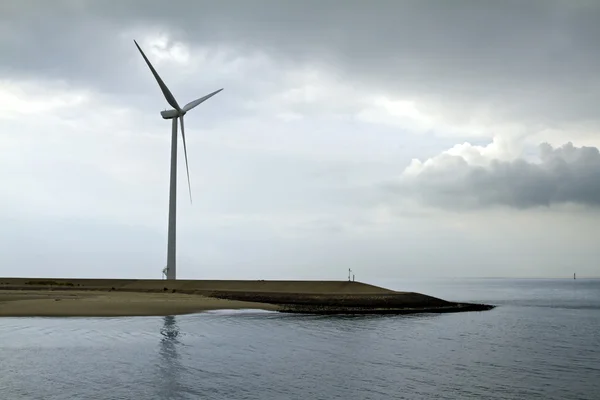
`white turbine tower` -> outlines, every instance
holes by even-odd
[[[176,210],[177,166],[177,142],[178,121],[180,121],[187,175],[190,202],[192,201],[188,162],[183,118],[186,113],[211,97],[223,90],[221,89],[193,101],[181,108],[168,88],[158,74],[136,41],[134,40],[135,44],[155,78],[167,102],[174,109],[162,111],[161,115],[163,119],[172,119],[171,155],[169,205],[168,236],[166,279],[171,280],[176,280]]]

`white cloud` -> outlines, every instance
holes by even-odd
[[[505,206],[518,208],[545,207],[556,204],[573,203],[597,207],[600,203],[600,151],[595,147],[574,147],[570,142],[556,149],[548,144],[540,145],[538,159],[533,161],[524,160],[512,147],[496,141],[486,147],[466,145],[456,147],[424,162],[413,160],[403,173],[403,178],[397,187],[400,192],[415,195],[427,203],[450,208]]]
[[[466,142],[462,144],[458,144],[447,150],[423,162],[417,159],[413,159],[410,164],[403,172],[404,175],[413,176],[423,173],[434,172],[444,170],[448,168],[465,166],[488,167],[491,163],[499,161],[512,161],[522,156],[524,151],[522,142],[516,141],[511,138],[499,137],[494,137],[490,143],[484,146],[474,145],[470,143]]]
[[[84,106],[89,100],[89,93],[81,90],[74,90],[63,82],[56,82],[49,85],[40,82],[30,81],[16,83],[8,80],[2,80],[0,83],[0,118],[7,119],[13,119],[33,116],[42,113],[52,116],[56,113],[67,112],[74,107]]]

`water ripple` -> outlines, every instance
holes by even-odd
[[[597,378],[600,374],[600,313],[589,305],[600,304],[600,298],[594,299],[589,293],[594,287],[588,285],[585,294],[572,292],[572,285],[563,290],[553,282],[546,293],[538,287],[533,291],[539,298],[519,299],[512,287],[503,288],[493,281],[495,295],[504,291],[503,306],[489,312],[433,315],[391,316],[317,316],[284,314],[254,310],[226,310],[176,317],[102,318],[0,318],[0,399],[57,399],[77,398],[118,399],[128,398],[219,399],[391,399],[576,399],[595,399],[600,388]],[[577,306],[575,294],[581,298],[581,308]],[[595,293],[600,297],[600,286],[595,286]],[[553,301],[551,308],[545,296]]]

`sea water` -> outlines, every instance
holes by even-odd
[[[219,311],[176,317],[96,318],[0,318],[0,399],[371,399],[600,399],[600,280],[536,280],[464,279],[460,280],[377,282],[394,289],[417,291],[451,300],[480,302],[498,305],[494,310],[482,312],[396,316],[326,316],[292,315],[252,310],[238,311]]]

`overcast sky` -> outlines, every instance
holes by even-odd
[[[600,275],[600,47],[600,2],[595,0],[485,1],[318,0],[160,1],[23,0],[0,2],[0,276],[159,278],[166,259],[170,140],[170,122],[162,119],[159,112],[169,107],[134,44],[136,39],[181,105],[222,87],[223,91],[186,115],[186,133],[194,204],[189,202],[183,157],[179,158],[178,223],[178,277],[194,279],[345,279],[349,267],[355,271],[357,280],[377,282],[415,277],[559,277]]]

